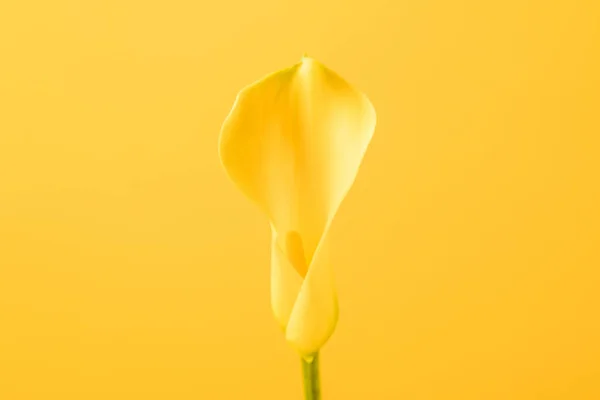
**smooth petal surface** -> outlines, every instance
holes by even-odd
[[[333,280],[333,272],[327,256],[327,233],[340,204],[354,181],[364,154],[373,134],[376,121],[375,111],[368,99],[332,71],[313,59],[304,57],[300,63],[270,75],[242,90],[222,128],[219,146],[221,160],[229,176],[242,191],[263,210],[270,220],[272,229],[272,307],[276,317],[286,333],[286,337],[303,355],[315,352],[325,343],[333,331],[337,321],[337,302]]]

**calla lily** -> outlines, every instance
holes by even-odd
[[[315,60],[305,56],[298,64],[269,75],[241,90],[222,127],[219,142],[220,159],[231,180],[269,217],[271,227],[271,301],[274,314],[285,333],[286,340],[293,345],[303,357],[308,358],[317,353],[334,331],[338,317],[338,307],[332,268],[328,256],[328,232],[340,205],[353,183],[375,128],[376,116],[374,108],[365,95],[355,89],[334,72]]]

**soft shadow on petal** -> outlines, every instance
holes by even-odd
[[[334,282],[333,270],[329,258],[327,240],[323,240],[316,251],[312,266],[308,272],[296,301],[286,329],[286,340],[292,344],[300,354],[305,356],[317,352],[327,341],[334,331],[338,320],[338,305]]]

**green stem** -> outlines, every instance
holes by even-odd
[[[306,400],[321,400],[321,395],[319,373],[319,355],[320,354],[316,353],[312,355],[312,359],[310,362],[303,358],[302,359],[302,368],[304,384],[304,391]]]

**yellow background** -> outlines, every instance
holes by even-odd
[[[0,396],[1,400],[140,399],[301,399],[300,364],[272,318],[269,301],[269,227],[266,219],[233,187],[217,161],[217,135],[239,89],[270,72],[294,64],[307,51],[369,95],[378,113],[378,128],[355,185],[339,213],[333,228],[341,317],[337,331],[321,353],[324,399],[600,399],[600,4],[596,1],[367,0],[253,1],[8,1],[0,4]]]

